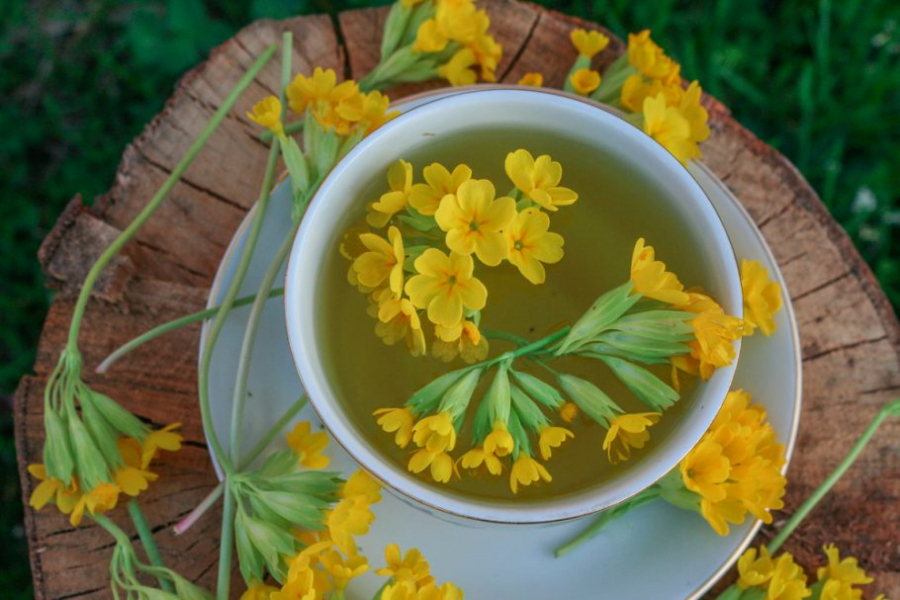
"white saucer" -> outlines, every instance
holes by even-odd
[[[385,490],[382,502],[374,507],[377,518],[369,534],[359,539],[361,552],[368,557],[372,570],[349,586],[348,599],[369,600],[385,580],[370,573],[384,564],[383,547],[397,542],[403,550],[417,546],[429,561],[438,582],[453,581],[465,591],[468,600],[576,598],[623,600],[678,600],[698,598],[734,563],[761,525],[755,520],[733,528],[729,536],[718,537],[700,516],[659,502],[641,507],[607,526],[598,536],[562,559],[554,559],[552,549],[581,530],[590,519],[551,525],[524,526],[474,524],[470,527],[452,524]],[[781,273],[752,219],[724,185],[704,165],[692,165],[691,172],[719,211],[738,258],[759,259],[784,289],[785,309],[776,316],[777,332],[767,339],[760,334],[745,339],[734,385],[752,392],[754,401],[767,409],[770,421],[790,458],[796,438],[801,397],[801,358],[796,322]],[[303,392],[290,355],[285,329],[283,303],[276,298],[269,302],[261,323],[250,376],[243,446],[250,449]],[[210,375],[212,420],[220,439],[227,443],[231,413],[233,384],[248,308],[232,311],[214,352]],[[290,188],[283,184],[275,190],[241,295],[251,295],[258,287],[264,271],[290,227]],[[236,259],[242,249],[252,211],[240,226],[224,256],[210,293],[210,307],[218,304],[233,276]],[[358,467],[335,442],[330,443],[331,468],[349,475]],[[307,405],[297,418],[322,428],[314,412]],[[206,338],[208,323],[201,339],[201,351]],[[405,109],[428,98],[403,105]],[[283,448],[284,435],[276,442]]]

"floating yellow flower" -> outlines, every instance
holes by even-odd
[[[573,30],[570,34],[570,40],[581,56],[590,59],[607,47],[610,41],[608,37],[598,31],[591,31],[589,32],[584,29],[579,28]]]
[[[280,137],[284,135],[284,128],[281,120],[282,106],[278,98],[273,95],[261,100],[254,105],[252,112],[246,112],[248,118],[262,126],[266,127],[276,135]]]
[[[557,211],[560,206],[567,206],[576,202],[578,195],[573,190],[559,186],[562,176],[562,167],[560,163],[552,160],[549,155],[542,155],[535,159],[526,149],[519,149],[508,154],[505,160],[505,171],[508,177],[521,192],[530,199],[551,212]]]
[[[768,336],[775,332],[776,327],[773,315],[780,310],[783,304],[780,286],[769,278],[768,272],[759,261],[753,261],[743,260],[741,264],[741,279],[744,302],[744,335],[752,335],[757,327],[764,335]]]
[[[644,30],[636,34],[629,34],[627,55],[629,63],[645,76],[651,79],[673,79],[679,77],[680,71],[680,65],[667,56],[661,48],[651,39],[649,30]]]
[[[413,184],[409,197],[409,204],[423,215],[430,216],[435,214],[439,207],[443,198],[448,194],[455,195],[461,184],[471,179],[472,171],[466,164],[457,165],[451,174],[444,166],[434,163],[423,169],[423,174],[426,184]]]
[[[459,463],[466,469],[477,469],[483,464],[491,475],[500,475],[503,470],[503,465],[499,458],[495,455],[486,451],[483,446],[478,446],[472,448],[460,457]]]
[[[691,137],[691,127],[689,122],[677,107],[667,106],[665,95],[661,92],[655,96],[645,98],[643,104],[644,132],[664,147],[683,164],[688,160],[699,156],[699,151],[696,144]]]
[[[578,407],[573,402],[569,401],[563,404],[559,409],[559,413],[560,417],[564,423],[569,423],[573,422],[578,415],[579,411]]]
[[[378,288],[387,281],[389,290],[398,297],[402,293],[404,276],[403,269],[403,263],[405,259],[405,252],[400,231],[392,225],[388,232],[388,241],[375,234],[367,233],[360,235],[360,240],[369,251],[362,254],[352,263],[351,270],[359,284],[369,289],[374,289]]]
[[[484,308],[488,293],[482,282],[473,276],[474,263],[471,257],[452,252],[449,256],[434,248],[430,248],[417,258],[414,264],[417,274],[407,282],[405,289],[415,307],[426,309],[430,321],[451,328],[461,321],[464,308],[475,311]]]
[[[545,426],[541,428],[539,435],[539,446],[542,459],[546,461],[550,459],[552,455],[552,449],[560,447],[567,439],[574,438],[574,434],[569,430],[561,427],[551,426]]]
[[[408,298],[396,298],[388,288],[379,293],[378,312],[378,322],[375,327],[376,333],[386,344],[391,345],[403,341],[412,356],[418,357],[426,354],[426,344],[421,322],[418,312]]]
[[[519,79],[518,84],[523,86],[542,87],[543,85],[544,79],[542,74],[538,72],[527,72]]]
[[[501,421],[498,421],[493,424],[492,430],[485,439],[483,446],[486,453],[502,457],[506,456],[512,453],[515,447],[514,439],[508,430],[506,424]]]
[[[451,86],[473,85],[477,80],[477,74],[472,68],[476,63],[475,53],[470,48],[463,48],[454,54],[448,62],[438,67],[437,74],[448,81]]]
[[[634,291],[650,298],[671,304],[686,304],[690,299],[683,286],[675,274],[667,271],[664,263],[655,259],[655,251],[653,246],[645,245],[644,238],[638,238],[633,251],[631,266],[631,280]]]
[[[413,441],[420,447],[434,453],[453,450],[456,444],[457,434],[450,415],[445,411],[429,416],[417,422],[413,428]]]
[[[398,544],[390,544],[385,549],[386,566],[375,571],[377,575],[392,577],[396,582],[408,581],[417,586],[424,586],[434,582],[434,578],[430,575],[430,566],[420,551],[415,548],[411,548],[402,556]]]
[[[270,595],[274,592],[279,592],[279,588],[268,585],[258,580],[252,579],[246,591],[241,595],[240,600],[270,600]]]
[[[631,449],[641,449],[650,438],[649,427],[657,423],[662,415],[657,412],[643,413],[625,414],[617,416],[610,421],[610,425],[603,443],[603,449],[607,451],[609,461],[614,464],[630,459]]]
[[[328,466],[330,458],[321,454],[328,444],[328,435],[323,431],[311,433],[311,425],[307,420],[296,423],[292,432],[287,434],[287,442],[297,456],[300,463],[304,466],[311,469],[322,469]]]
[[[298,74],[285,90],[291,108],[296,114],[300,115],[309,107],[316,110],[321,102],[333,105],[350,98],[358,93],[358,87],[354,81],[347,81],[337,84],[337,76],[334,70],[330,69],[326,70],[316,67],[311,77]]]
[[[508,246],[501,232],[516,215],[515,201],[509,197],[495,198],[495,186],[488,180],[469,179],[460,185],[455,195],[448,195],[443,198],[435,214],[436,221],[441,229],[446,232],[446,244],[453,252],[463,255],[469,255],[474,252],[481,262],[490,266],[497,266],[508,254]]]
[[[384,227],[396,213],[404,209],[408,203],[412,184],[413,173],[411,164],[401,159],[390,166],[387,176],[390,191],[381,195],[379,199],[371,204],[366,219],[367,223],[373,227],[378,228]]]
[[[683,481],[686,487],[708,500],[715,502],[723,500],[727,496],[725,487],[731,468],[730,462],[722,453],[722,446],[707,438],[697,444],[681,462],[680,467]]]
[[[430,472],[434,481],[447,484],[454,472],[454,465],[452,459],[448,453],[441,451],[430,451],[426,449],[421,449],[413,454],[409,461],[408,468],[412,473],[420,473],[430,466]]]
[[[436,338],[432,345],[432,355],[446,362],[450,362],[458,356],[466,363],[471,364],[485,359],[489,351],[489,344],[486,337],[482,335],[475,323],[465,318],[462,322],[451,328],[446,328],[440,325],[435,326]]]
[[[407,407],[400,408],[383,408],[375,411],[374,415],[378,417],[377,423],[387,433],[395,432],[395,443],[401,448],[405,448],[412,439],[412,433],[414,422],[414,417],[411,410]]]
[[[588,68],[583,68],[576,71],[570,75],[569,80],[575,92],[580,95],[585,96],[589,95],[599,87],[601,82],[601,76],[599,72]]]
[[[504,232],[509,246],[508,261],[519,269],[520,273],[533,284],[543,284],[547,275],[543,263],[552,264],[559,262],[563,256],[564,239],[561,235],[548,231],[550,222],[549,216],[536,208],[529,208],[516,215]]]
[[[527,486],[540,481],[548,482],[552,481],[552,477],[545,467],[531,457],[525,454],[521,454],[514,462],[511,470],[510,481],[510,487],[513,493],[517,493],[520,485]]]

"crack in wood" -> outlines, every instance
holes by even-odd
[[[887,334],[874,338],[868,339],[823,350],[803,357],[803,362],[804,364],[813,362],[822,357],[841,351],[852,350],[859,347],[883,341],[887,339]]]

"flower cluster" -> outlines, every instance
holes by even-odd
[[[502,53],[502,47],[489,32],[490,20],[486,12],[476,8],[472,0],[400,0],[392,6],[385,24],[381,47],[381,60],[362,82],[369,89],[382,89],[401,82],[414,82],[440,77],[455,86],[474,84],[480,76],[485,81],[493,82]]]
[[[177,451],[181,448],[182,436],[173,432],[181,425],[176,423],[159,430],[148,432],[141,441],[130,437],[120,437],[116,443],[117,451],[122,463],[113,471],[111,481],[104,481],[89,488],[80,483],[78,476],[73,474],[69,482],[49,475],[45,464],[33,464],[28,466],[29,473],[41,482],[32,493],[28,504],[37,510],[41,509],[48,503],[54,500],[60,512],[70,516],[70,521],[73,526],[79,525],[86,511],[92,515],[103,513],[116,508],[121,494],[131,497],[136,497],[158,479],[158,475],[149,470],[150,464],[160,450]]]
[[[627,52],[609,65],[602,74],[591,68],[592,58],[608,46],[609,39],[599,32],[576,29],[571,32],[571,40],[579,54],[571,69],[565,85],[566,90],[606,103],[631,113],[627,120],[642,129],[683,163],[702,157],[698,144],[709,137],[710,131],[707,125],[708,113],[700,103],[702,91],[697,81],[691,82],[686,89],[682,87],[681,66],[672,59],[651,39],[649,29],[629,35]]]
[[[860,600],[864,597],[858,586],[868,584],[874,580],[859,566],[856,558],[850,557],[841,559],[839,549],[832,544],[823,547],[828,563],[816,571],[816,583],[809,585],[807,574],[790,553],[772,556],[765,546],[746,550],[738,562],[739,580],[719,597],[737,600],[747,597],[777,600],[800,600],[806,598],[813,600]],[[879,594],[874,600],[885,600],[884,594]]]
[[[369,206],[366,222],[374,231],[387,229],[386,236],[370,231],[349,231],[341,251],[352,261],[347,280],[370,298],[370,313],[377,319],[376,332],[387,345],[403,342],[414,356],[425,355],[427,346],[424,324],[432,325],[431,354],[448,362],[459,356],[468,363],[486,358],[488,343],[478,326],[489,292],[475,273],[476,263],[493,268],[507,261],[533,284],[542,284],[546,277],[545,264],[553,264],[563,259],[563,237],[550,231],[550,214],[577,201],[577,193],[560,185],[563,167],[545,154],[536,158],[522,148],[506,156],[506,172],[515,187],[509,196],[498,197],[492,181],[473,178],[472,168],[462,163],[451,170],[435,162],[423,169],[421,182],[415,182],[412,165],[402,159],[391,166],[387,174],[388,190]]]

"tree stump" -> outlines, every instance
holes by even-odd
[[[219,260],[237,225],[257,196],[267,152],[244,111],[280,86],[277,59],[261,73],[156,214],[105,273],[88,308],[81,341],[89,383],[155,425],[181,420],[186,441],[184,451],[165,457],[160,480],[141,500],[166,562],[204,586],[213,587],[220,520],[212,513],[178,540],[167,530],[194,507],[217,482],[208,456],[196,400],[198,326],[180,330],[137,350],[103,376],[92,375],[93,366],[120,344],[155,325],[203,307]],[[707,95],[712,135],[703,148],[706,162],[749,210],[770,244],[786,278],[800,326],[805,384],[799,442],[790,469],[785,511],[776,514],[776,528],[836,465],[881,405],[900,391],[900,326],[877,281],[848,238],[792,164],[732,119],[727,108]],[[39,258],[50,285],[58,291],[45,322],[33,375],[23,377],[16,395],[16,443],[25,502],[36,485],[25,470],[28,463],[42,462],[42,391],[65,341],[76,294],[87,271],[100,252],[142,208],[255,57],[285,30],[294,32],[294,71],[308,73],[317,65],[359,79],[375,64],[386,8],[344,11],[336,23],[324,15],[253,23],[211,53],[210,59],[185,75],[163,111],[125,151],[112,188],[89,209],[73,198],[40,250]],[[877,578],[872,588],[900,597],[900,445],[900,422],[887,423],[860,460],[784,547],[810,568],[822,564],[821,546],[833,540]],[[26,507],[25,519],[37,599],[109,598],[110,537],[90,524],[74,528],[54,509],[37,513]],[[574,18],[507,0],[484,1],[494,33],[505,49],[497,80],[514,83],[527,71],[540,71],[549,86],[560,87],[575,54],[567,38],[572,27],[603,28]],[[390,91],[392,98],[441,85],[431,82]],[[616,38],[601,56],[610,61],[625,49]],[[763,529],[763,540],[771,537],[772,528]]]

